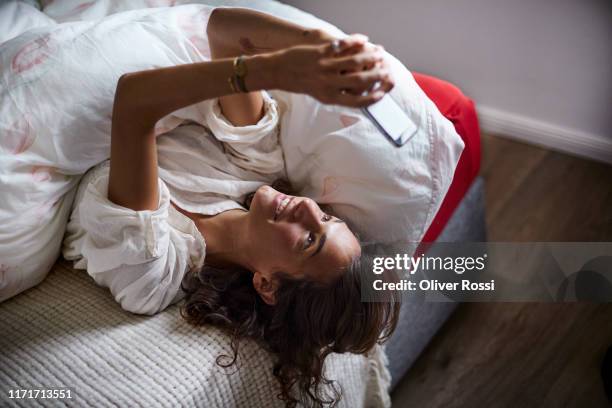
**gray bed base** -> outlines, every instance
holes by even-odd
[[[386,345],[386,351],[389,361],[389,367],[392,378],[392,391],[401,380],[443,324],[455,310],[457,303],[427,302],[417,298],[404,297],[401,309],[400,320],[394,333]],[[479,176],[473,183],[467,193],[450,219],[437,241],[442,242],[486,242],[486,235],[483,179]]]

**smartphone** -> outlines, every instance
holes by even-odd
[[[382,133],[397,147],[401,147],[415,135],[418,130],[417,126],[406,114],[399,105],[393,99],[388,92],[381,100],[369,106],[361,109]]]

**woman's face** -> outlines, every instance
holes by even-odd
[[[316,202],[308,198],[285,195],[268,186],[263,186],[256,191],[251,204],[248,225],[249,242],[252,243],[253,269],[265,275],[269,278],[276,272],[284,272],[298,279],[307,278],[323,282],[332,281],[339,276],[355,257],[361,254],[360,246],[356,238],[343,221],[322,211]]]

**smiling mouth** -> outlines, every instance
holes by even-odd
[[[289,203],[296,197],[285,196],[287,195],[282,195],[280,200],[276,208],[274,216],[274,220],[275,222],[289,205]]]

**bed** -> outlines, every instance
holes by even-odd
[[[2,390],[33,388],[70,388],[74,396],[72,400],[36,401],[42,405],[65,406],[142,406],[271,407],[284,405],[274,396],[279,392],[272,374],[272,358],[255,343],[246,343],[240,354],[237,367],[222,369],[214,360],[229,351],[228,337],[215,328],[193,328],[180,319],[178,305],[152,317],[137,316],[122,310],[104,288],[99,288],[87,274],[73,269],[67,261],[59,258],[43,283],[0,304],[0,386]],[[407,299],[402,306],[402,317],[398,329],[386,347],[376,347],[367,356],[332,355],[326,363],[326,374],[337,381],[343,390],[342,407],[388,407],[391,403],[389,394],[454,309],[453,303],[424,303]],[[452,185],[424,239],[432,241],[484,241],[482,182],[476,178],[480,155],[478,138],[464,139],[465,145]],[[52,2],[48,2],[41,19],[50,18],[56,21],[71,21],[89,18],[99,5],[93,3],[69,4],[68,8],[76,11],[59,18]],[[0,400],[11,406],[24,406],[33,401],[10,399],[3,393]],[[147,6],[164,6],[174,2],[148,1]],[[256,2],[265,10],[273,2]],[[228,6],[239,2],[222,2]],[[107,13],[121,10],[103,10]]]

